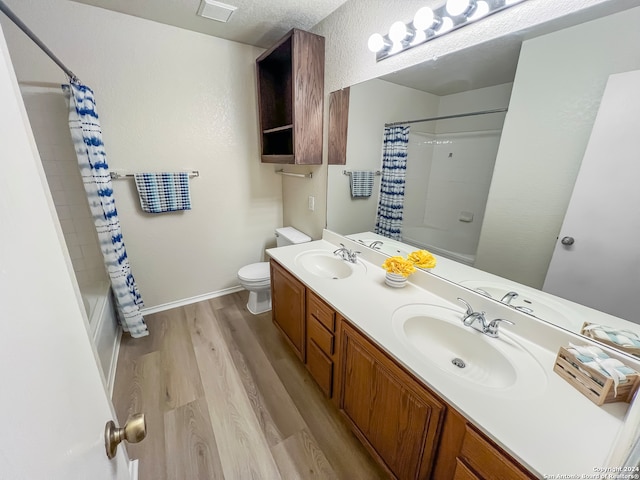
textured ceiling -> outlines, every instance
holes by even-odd
[[[95,6],[122,13],[246,44],[267,48],[293,28],[309,30],[327,16],[343,4],[347,0],[222,0],[222,3],[238,7],[227,24],[197,16],[200,0],[73,0],[79,3]]]
[[[387,26],[397,18],[388,18],[391,0],[224,0],[221,2],[238,7],[227,24],[196,16],[201,0],[71,0],[80,3],[90,5],[246,44],[268,48],[292,28],[310,30],[314,27],[320,27],[316,33],[327,36],[327,47],[333,61],[339,63],[343,60],[335,56],[346,56],[344,68],[338,68],[340,74],[348,75],[353,70],[364,72],[362,65],[356,65],[369,33],[382,30],[379,26]],[[550,21],[534,22],[516,33],[494,36],[470,48],[458,50],[451,48],[452,52],[438,58],[435,53],[413,67],[393,69],[379,78],[395,83],[439,95],[446,95],[513,81],[521,44],[524,40],[637,6],[640,0],[614,0],[584,1],[595,5],[571,14],[561,14]],[[507,11],[491,17],[482,23],[498,31],[506,21],[528,23]],[[395,9],[401,17],[426,2],[434,6],[445,0],[403,0]],[[345,3],[344,7],[330,18],[329,23],[334,30],[324,30],[321,21]],[[332,37],[339,38],[341,43],[331,50]],[[466,38],[466,29],[461,29],[456,38]],[[523,6],[534,8],[538,2],[532,0]],[[393,65],[394,59],[390,58],[380,63]],[[367,63],[372,56],[367,50]],[[562,10],[559,3],[555,10]],[[400,56],[411,55],[410,51]]]

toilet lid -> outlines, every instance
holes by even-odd
[[[270,278],[270,273],[269,262],[262,262],[258,263],[254,263],[243,267],[238,271],[238,276],[240,280],[251,281],[262,280],[266,280]]]

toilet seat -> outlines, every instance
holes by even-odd
[[[247,265],[241,268],[237,273],[239,280],[247,284],[259,286],[264,283],[270,284],[270,269],[269,262],[260,262]]]

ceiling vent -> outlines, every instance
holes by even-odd
[[[237,7],[211,0],[202,0],[197,13],[202,17],[226,23],[237,8]]]

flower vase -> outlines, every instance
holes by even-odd
[[[385,283],[389,286],[395,288],[400,288],[404,287],[407,283],[408,278],[400,274],[396,274],[387,272],[385,278]]]

